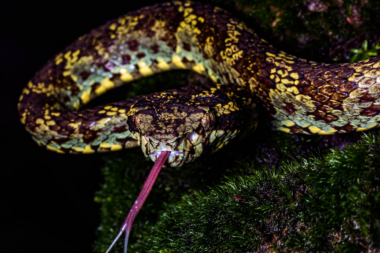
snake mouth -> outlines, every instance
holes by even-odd
[[[162,151],[170,151],[170,154],[167,160],[167,163],[172,167],[178,167],[182,165],[188,160],[189,155],[187,152],[173,151],[167,150],[164,150],[160,151],[156,151],[152,152],[149,154],[149,158],[154,162],[156,162]]]

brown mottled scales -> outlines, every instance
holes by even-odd
[[[172,151],[167,162],[172,166],[180,166],[197,158],[207,149],[214,151],[222,147],[235,137],[255,129],[256,123],[256,96],[260,99],[273,117],[273,128],[281,131],[308,134],[331,134],[365,130],[379,126],[380,116],[380,68],[379,57],[351,64],[323,64],[300,59],[273,48],[243,23],[222,9],[207,4],[188,2],[172,2],[147,7],[113,20],[81,37],[46,64],[30,81],[20,97],[19,110],[21,121],[37,143],[59,153],[92,153],[141,146],[145,155],[155,161],[162,150]],[[187,87],[126,100],[84,110],[79,110],[82,105],[109,90],[137,79],[173,69],[188,69],[207,76],[216,84],[211,87]]]

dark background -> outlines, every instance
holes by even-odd
[[[99,222],[99,206],[93,202],[94,194],[102,180],[99,169],[103,163],[102,157],[108,154],[82,155],[60,155],[38,147],[25,130],[18,117],[17,102],[23,88],[34,74],[49,59],[80,36],[110,20],[132,10],[158,2],[154,1],[104,1],[100,4],[93,1],[3,1],[0,5],[0,100],[1,104],[0,121],[0,149],[0,252],[12,253],[17,252],[90,252],[95,238],[95,232]]]

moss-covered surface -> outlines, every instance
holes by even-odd
[[[147,238],[152,252],[222,252],[230,250],[234,252],[252,252],[259,249],[265,252],[271,249],[281,252],[300,251],[317,252],[369,252],[380,248],[380,135],[365,135],[359,144],[348,146],[343,151],[333,150],[323,157],[305,159],[280,166],[280,172],[272,172],[251,167],[252,176],[236,176],[225,179],[223,185],[212,187],[208,193],[201,192],[192,195],[184,195],[180,202],[167,206],[160,216],[160,220]]]
[[[246,252],[271,247],[280,251],[342,251],[357,252],[375,249],[380,250],[379,204],[380,170],[380,137],[375,129],[363,137],[358,133],[329,136],[314,136],[292,135],[271,131],[264,117],[260,122],[258,130],[253,135],[232,143],[217,153],[199,159],[180,168],[164,168],[144,206],[135,220],[129,246],[130,252],[203,252]],[[214,4],[230,10],[243,19],[263,37],[281,49],[305,58],[324,62],[359,60],[377,53],[377,49],[380,3],[373,1],[327,1],[309,0],[233,1],[213,0]],[[102,170],[104,181],[94,200],[101,204],[101,222],[94,248],[96,252],[104,252],[117,233],[153,164],[145,159],[138,148],[109,154]],[[208,82],[204,77],[179,71],[156,76],[134,83],[128,91],[127,98],[194,82]],[[121,252],[124,243],[120,242],[114,252]],[[347,143],[356,145],[346,147]]]

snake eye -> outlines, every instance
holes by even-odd
[[[196,145],[200,143],[202,139],[200,135],[194,132],[190,132],[192,133],[188,133],[186,136],[187,139],[194,145]]]
[[[193,132],[189,133],[186,135],[186,137],[190,142],[194,142],[199,136],[197,133]]]

